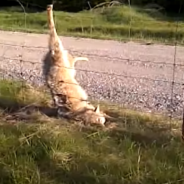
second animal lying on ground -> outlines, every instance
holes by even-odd
[[[48,23],[50,32],[49,39],[49,52],[46,57],[44,61],[44,65],[43,67],[46,83],[50,91],[55,105],[58,109],[58,114],[59,116],[81,121],[88,124],[99,124],[103,126],[105,125],[107,115],[99,110],[99,106],[95,107],[91,104],[90,104],[88,100],[88,96],[83,88],[78,83],[75,78],[75,62],[79,60],[89,60],[86,58],[74,58],[69,54],[67,50],[65,50],[61,41],[57,34],[53,18],[53,5],[48,5],[47,8]]]

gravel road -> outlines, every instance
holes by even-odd
[[[174,75],[174,87],[172,91],[173,67],[175,47],[173,46],[157,45],[147,45],[131,42],[125,43],[114,41],[106,41],[98,40],[67,37],[62,37],[64,45],[74,56],[83,56],[89,58],[89,62],[79,62],[77,65],[77,69],[82,70],[77,72],[77,78],[80,83],[87,91],[90,97],[93,99],[109,101],[137,109],[149,112],[164,113],[168,112],[169,109],[174,111],[174,115],[181,116],[183,103],[183,91],[182,87],[184,66],[180,66],[183,64],[184,52],[184,47],[177,47],[176,63]],[[23,78],[38,85],[42,85],[43,83],[41,76],[42,72],[41,68],[42,60],[47,51],[47,47],[48,35],[21,33],[0,31],[0,54],[1,58],[0,69],[0,77],[8,77],[10,73],[14,77]]]

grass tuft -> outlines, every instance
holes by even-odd
[[[0,184],[33,184],[37,183],[48,184],[82,184],[92,184],[96,183],[107,184],[121,183],[134,184],[144,184],[183,183],[183,178],[184,170],[183,166],[184,150],[182,143],[178,134],[180,122],[174,121],[169,124],[165,118],[127,110],[116,106],[111,106],[108,104],[102,104],[102,109],[112,116],[116,118],[117,128],[103,130],[93,127],[83,127],[72,123],[65,120],[47,116],[42,114],[26,121],[20,119],[16,119],[14,124],[5,118],[7,115],[11,116],[11,112],[7,111],[3,113],[6,105],[5,101],[10,97],[7,106],[17,104],[20,102],[27,106],[34,103],[41,106],[43,101],[37,101],[41,98],[35,98],[35,93],[39,94],[47,100],[48,96],[44,93],[36,89],[27,91],[22,87],[22,83],[18,83],[14,81],[0,80],[0,94],[1,98],[0,103],[0,121]],[[176,131],[170,129],[170,124]],[[2,107],[2,99],[4,103]]]
[[[9,109],[10,108],[14,109],[23,107],[24,106],[27,104],[40,104],[47,105],[49,100],[48,101],[48,97],[47,97],[41,93],[30,86],[26,85],[24,82],[20,82],[5,80],[1,80],[0,83],[0,107],[7,108]]]

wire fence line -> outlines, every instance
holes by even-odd
[[[183,67],[184,65],[176,62],[176,55],[174,56],[173,63],[169,62],[169,63],[160,61],[156,62],[126,58],[113,57],[101,55],[93,54],[86,54],[91,58],[99,58],[103,61],[114,59],[113,60],[125,61],[137,63],[138,62],[143,64],[148,63],[156,65],[160,65],[161,64],[172,69],[171,72],[171,77],[166,79],[158,79],[155,77],[137,75],[131,76],[128,72],[119,74],[114,71],[107,71],[97,70],[87,67],[87,69],[77,67],[77,80],[87,92],[89,95],[90,99],[99,100],[103,101],[112,102],[109,104],[118,104],[130,108],[148,112],[152,113],[160,113],[166,115],[170,118],[176,117],[178,118],[182,118],[183,108],[183,83],[181,79],[177,81],[177,72],[176,67]],[[0,78],[5,79],[11,79],[25,81],[33,85],[40,86],[44,85],[44,80],[42,74],[42,61],[39,62],[27,59],[23,59],[22,54],[20,54],[16,57],[6,56],[6,46],[11,47],[21,47],[23,54],[25,48],[37,50],[42,49],[46,55],[47,47],[43,47],[20,45],[8,43],[4,43],[0,40],[0,45],[4,47],[5,51],[0,57],[1,61],[0,70]],[[126,65],[125,68],[126,71]]]
[[[104,75],[120,77],[121,80],[122,76],[124,78],[139,79],[143,80],[159,82],[170,83],[172,82],[174,85],[181,85],[182,87],[183,83],[181,82],[177,82],[173,80],[173,81],[157,79],[155,79],[147,77],[142,77],[134,76],[123,74],[119,74],[107,72],[91,70],[83,69],[78,68],[78,69],[75,70],[84,72],[93,73]],[[23,60],[19,58],[13,58],[2,56],[4,57],[0,57],[1,60],[6,59],[6,60],[17,61],[20,63],[28,63],[32,65],[34,69],[34,65],[42,65],[42,63],[30,61],[31,60]],[[7,71],[0,68],[1,73],[2,72],[6,72]],[[64,68],[73,70],[73,68],[68,67],[64,67]],[[19,72],[15,72],[15,73],[19,74],[17,73],[22,74]],[[178,66],[181,66],[179,65],[175,64]],[[29,76],[32,77],[32,75]],[[124,60],[123,58],[122,60]]]
[[[163,61],[155,61],[157,62],[150,60],[134,59],[129,58],[115,57],[113,56],[112,58],[115,60],[131,62],[138,62],[144,64],[150,63],[152,64],[161,65],[170,66],[174,67],[172,66],[184,67],[184,63],[165,62]],[[45,51],[49,48],[46,47],[38,46],[30,46],[24,45],[24,46],[19,44],[5,43],[4,42],[0,40],[0,45],[4,46],[17,47],[32,49],[40,49],[44,51]],[[86,54],[91,57],[109,58],[111,58],[111,57],[104,55],[100,55],[88,53],[83,52],[83,54]],[[19,59],[21,58],[9,58],[7,57],[7,59],[20,60]],[[35,61],[28,61],[24,60],[25,62],[36,63]],[[74,54],[79,52],[75,51],[74,51],[70,49],[69,50],[70,52],[71,50]],[[6,60],[6,57],[4,56],[3,57],[5,58]],[[1,57],[2,59],[2,56],[0,56]]]
[[[127,58],[113,57],[115,60],[126,61],[140,62],[144,64],[147,63],[161,64],[168,65],[172,65],[173,67],[174,63],[168,62],[170,63],[166,62],[162,62],[158,61],[156,62],[149,60],[147,60],[133,59]],[[3,41],[0,41],[0,45],[7,46],[16,47],[20,47],[32,49],[43,49],[44,51],[47,50],[47,47],[35,46],[28,46],[24,45],[24,46],[17,44],[3,43]],[[110,56],[100,55],[92,54],[88,53],[89,56],[96,57],[96,56],[105,58]],[[184,67],[184,64],[176,63],[176,66]],[[74,53],[77,51],[73,51]],[[27,62],[31,62],[33,61],[29,61]],[[10,59],[9,57],[8,59]]]

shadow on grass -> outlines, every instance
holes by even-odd
[[[136,143],[140,145],[142,147],[146,148],[150,146],[151,145],[155,145],[157,147],[163,147],[169,144],[170,144],[170,139],[171,141],[172,136],[168,134],[169,135],[160,134],[159,136],[159,128],[156,130],[158,130],[157,134],[154,134],[150,135],[147,133],[133,132],[126,130],[113,130],[110,134],[111,137],[113,138],[119,143],[123,140],[128,137],[131,141]]]
[[[79,170],[72,169],[69,171],[67,171],[67,169],[63,167],[58,166],[58,165],[54,160],[50,159],[49,158],[46,162],[40,163],[39,164],[39,168],[42,173],[45,173],[46,178],[47,177],[52,181],[54,181],[59,184],[60,182],[68,184],[72,184],[74,183],[79,184],[84,183],[88,184],[87,183],[91,184],[96,183],[96,180],[94,176],[93,175],[85,174],[85,168],[86,167],[82,166],[81,167],[77,169]],[[105,183],[102,181],[100,181],[101,184]]]
[[[99,150],[99,152],[96,151],[97,157],[93,159],[93,157],[89,157],[84,154],[75,153],[68,155],[68,162],[59,163],[57,159],[48,158],[46,162],[38,163],[40,171],[46,175],[51,181],[55,181],[56,184],[62,182],[67,184],[71,184],[76,183],[74,184],[87,183],[91,184],[94,183],[98,183],[98,182],[103,184],[116,183],[121,180],[121,177],[124,177],[124,181],[127,183],[137,183],[136,175],[130,179],[127,174],[136,168],[136,163],[131,162],[132,157],[137,157],[134,154],[139,150],[139,146],[132,150],[133,155],[129,155],[125,146],[125,142],[122,146],[122,150],[119,149],[117,145],[112,145],[111,151],[111,155],[114,154],[112,150],[116,148],[119,153],[124,152],[124,156],[120,157],[116,162],[112,161],[107,152],[106,157],[110,159],[107,164],[104,160],[99,158],[100,151],[102,148],[103,150],[103,145],[101,149],[97,148],[94,150]],[[182,160],[182,156],[179,156],[175,150],[171,149],[175,147],[171,143],[164,147],[158,147],[150,143],[145,150],[149,152],[150,150],[150,153],[144,155],[147,159],[143,165],[142,163],[142,167],[146,166],[147,161],[152,162],[155,168],[155,170],[159,169],[158,163],[163,163],[167,165],[172,165],[174,169],[177,167],[177,163],[179,163],[179,160]],[[160,181],[165,182],[171,179],[163,177],[153,173],[153,177],[142,173],[142,183],[146,183],[154,178],[156,180]],[[149,166],[149,172],[154,173],[153,168]],[[127,159],[128,161],[123,163],[122,160]],[[129,169],[128,162],[132,164]],[[163,175],[167,171],[162,170]],[[180,178],[180,175],[173,176]],[[106,175],[105,176],[104,172],[109,174]],[[91,152],[93,156],[94,152]],[[95,142],[93,143],[97,146]],[[130,145],[128,149],[132,146]],[[162,153],[159,151],[163,151]],[[156,159],[157,161],[153,160]],[[105,153],[104,156],[105,159]]]
[[[167,117],[166,117],[159,115],[158,116],[129,110],[116,106],[115,108],[106,109],[105,112],[109,115],[116,118],[115,122],[119,125],[118,128],[113,129],[109,132],[109,136],[114,139],[116,140],[117,144],[121,142],[125,139],[128,138],[133,142],[139,143],[138,144],[142,147],[149,147],[150,145],[154,145],[157,147],[164,147],[170,144],[171,139],[176,139],[182,141],[180,137],[178,136],[181,128],[181,121],[177,120],[172,120],[172,121]],[[174,134],[174,131],[176,131],[176,134]]]
[[[165,131],[159,129],[161,128],[157,127],[154,131],[143,131],[137,128],[136,130],[132,130],[132,128],[119,128],[119,127],[107,131],[105,134],[107,136],[111,139],[114,140],[114,146],[117,146],[121,144],[124,140],[128,139],[133,143],[137,144],[138,145],[142,148],[148,149],[150,146],[154,146],[158,148],[162,148],[168,146],[170,143],[172,139],[180,140],[178,139],[181,139],[177,136],[175,136],[171,135],[171,130],[170,132],[169,128]],[[94,129],[85,127],[79,130],[86,134],[92,135],[94,134],[95,135],[99,130]],[[122,149],[123,151],[123,146]]]
[[[75,183],[87,182],[91,183],[95,181],[95,177],[83,174],[85,166],[81,161],[81,164],[79,163],[80,168],[75,168],[68,162],[71,156],[75,164],[78,160],[80,162],[80,158],[74,153],[77,152],[72,142],[70,144],[70,135],[65,134],[64,130],[61,137],[54,136],[51,132],[52,130],[48,128],[44,130],[39,130],[38,126],[32,126],[30,127],[22,123],[20,126],[14,126],[5,124],[0,126],[0,136],[5,138],[0,141],[1,148],[0,149],[0,159],[1,157],[0,172],[1,176],[0,180],[3,183],[11,184],[16,183],[27,183],[25,179],[31,177],[31,181],[28,183],[37,183],[38,179],[35,174],[36,168],[39,169],[39,173],[41,176],[41,180],[47,177],[47,182],[52,180],[55,183],[73,183],[75,180]],[[54,156],[54,152],[57,152],[57,148],[61,155],[60,161]],[[65,156],[65,148],[67,151],[68,147],[71,153]],[[19,173],[20,171],[23,177],[19,177]],[[68,143],[69,148],[64,142]],[[67,167],[71,168],[68,171]],[[80,146],[77,140],[78,146]],[[42,181],[41,183],[47,183]],[[71,150],[74,148],[74,151]]]
[[[57,111],[55,108],[50,106],[50,101],[49,96],[38,91],[33,88],[34,87],[29,86],[22,82],[4,80],[0,80],[0,109],[1,109],[6,113],[10,114],[17,113],[22,113],[23,117],[27,117],[25,115],[29,116],[32,113],[36,112],[40,112],[40,113],[50,117],[56,117],[57,113]],[[21,115],[20,118],[21,120]]]
[[[171,127],[171,125],[166,118],[158,118],[154,116],[150,116],[143,113],[142,114],[134,111],[129,111],[114,105],[112,106],[102,104],[102,109],[109,115],[114,118],[113,122],[117,124],[117,127],[113,129],[107,129],[106,133],[113,139],[114,139],[116,144],[118,144],[123,140],[128,137],[131,141],[140,144],[140,146],[145,147],[149,146],[150,144],[154,144],[158,147],[162,147],[163,145],[167,145],[173,137]],[[50,106],[49,97],[44,93],[31,88],[32,87],[26,87],[26,85],[21,83],[3,80],[0,84],[0,107],[7,113],[14,113],[18,112],[16,119],[21,120],[27,119],[31,121],[34,120],[39,122],[39,120],[34,117],[29,118],[27,117],[33,113],[31,112],[38,112],[42,115],[53,117],[50,121],[56,120],[57,114],[56,109]],[[101,131],[99,128],[89,127],[79,127],[79,128],[83,133],[92,134],[96,132]],[[179,128],[179,122],[178,125],[173,123],[172,128]],[[21,114],[21,112],[25,112],[27,116],[25,114]]]
[[[146,184],[153,180],[153,183],[166,183],[170,181],[176,181],[181,179],[183,175],[182,161],[184,154],[183,147],[180,141],[176,139],[171,139],[163,136],[164,142],[157,141],[153,138],[148,139],[149,136],[142,136],[137,132],[131,132],[131,129],[118,129],[103,131],[93,128],[88,128],[84,127],[80,132],[78,127],[67,128],[63,126],[58,129],[53,123],[46,126],[34,125],[28,125],[24,123],[19,123],[19,126],[4,124],[0,125],[0,159],[1,157],[0,172],[1,176],[0,183],[12,184],[17,183],[26,183],[34,184],[39,182],[44,184],[49,183],[57,184],[61,183],[66,184],[86,184],[99,183],[106,184],[121,183],[123,176],[123,181],[129,184],[134,184],[141,183]],[[140,156],[140,164],[137,163]],[[139,173],[137,173],[137,167],[139,167]],[[27,178],[31,178],[28,183]],[[141,180],[139,177],[141,174]]]

